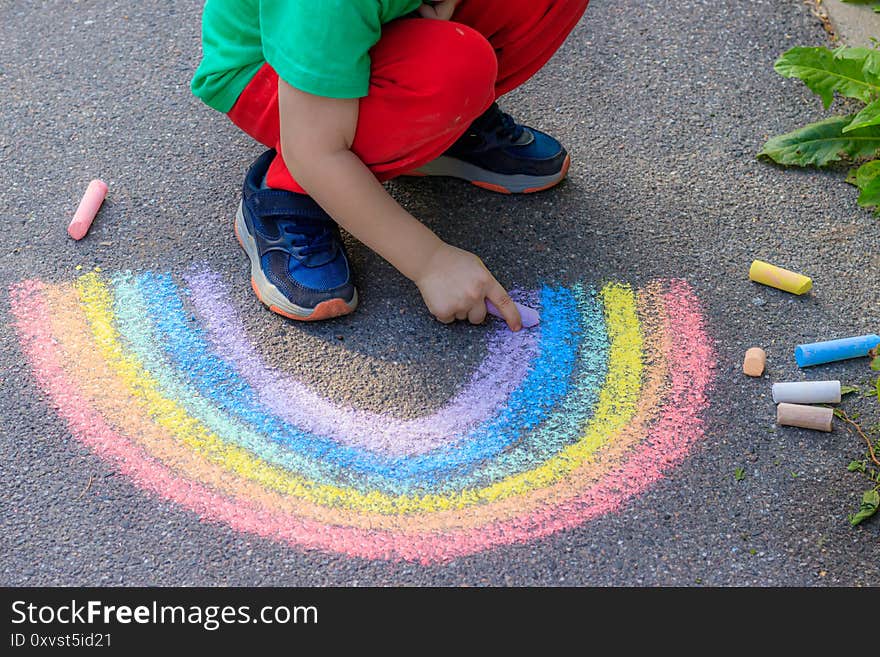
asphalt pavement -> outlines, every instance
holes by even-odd
[[[362,298],[358,312],[341,320],[306,326],[272,316],[254,299],[231,225],[244,171],[262,149],[190,94],[188,84],[199,55],[199,2],[0,2],[0,162],[5,182],[0,192],[0,331],[1,584],[10,585],[873,585],[880,583],[880,520],[849,526],[866,481],[845,469],[864,449],[840,423],[831,434],[775,426],[771,381],[834,378],[866,388],[873,382],[865,359],[800,372],[792,355],[797,343],[877,331],[880,221],[857,204],[842,167],[822,172],[787,170],[755,160],[765,139],[826,115],[801,83],[775,75],[771,64],[788,47],[828,43],[821,23],[800,0],[593,3],[565,45],[540,73],[501,102],[516,118],[560,137],[573,157],[569,177],[558,189],[526,197],[499,196],[453,180],[406,179],[389,184],[398,200],[446,240],[478,253],[500,281],[546,309],[540,332],[514,339],[496,325],[443,327],[429,317],[414,286],[367,249],[349,240]],[[88,182],[96,176],[109,182],[110,194],[89,235],[78,243],[66,237],[65,226]],[[811,275],[814,291],[800,298],[747,281],[754,257]],[[768,374],[758,381],[741,375],[742,356],[753,345],[768,351]],[[457,424],[468,413],[520,423],[506,432]],[[848,400],[845,407],[876,423],[876,400]],[[404,511],[394,495],[416,500]]]

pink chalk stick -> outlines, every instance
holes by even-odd
[[[74,216],[67,229],[68,234],[75,240],[80,240],[86,235],[96,215],[108,192],[108,187],[106,183],[99,179],[95,179],[90,182],[86,191],[82,198]]]
[[[523,327],[528,328],[534,327],[540,322],[540,318],[538,312],[531,308],[518,303],[514,302],[520,314]],[[496,317],[504,319],[502,315],[492,302],[487,299],[485,301],[488,312]]]

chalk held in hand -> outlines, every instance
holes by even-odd
[[[754,347],[747,350],[745,356],[743,366],[743,372],[749,376],[754,377],[760,377],[764,372],[766,361],[766,354],[764,350],[758,347]]]
[[[751,265],[749,272],[749,278],[753,281],[798,295],[808,292],[812,287],[812,282],[809,277],[778,267],[764,261],[754,260]]]
[[[870,350],[880,344],[880,336],[873,334],[865,335],[809,344],[798,345],[795,350],[795,358],[798,366],[803,367],[827,363],[847,359],[867,356]]]
[[[782,382],[773,384],[772,390],[773,402],[778,403],[812,404],[823,403],[839,403],[841,399],[841,382],[835,381]]]
[[[522,327],[529,328],[536,326],[540,322],[540,318],[538,312],[531,308],[518,303],[514,302],[520,314],[522,322]],[[485,301],[488,312],[494,316],[503,319],[503,315],[499,311],[492,302],[487,299]]]
[[[75,240],[80,240],[86,235],[96,215],[108,192],[108,187],[106,183],[99,179],[95,179],[90,182],[84,195],[81,200],[74,216],[67,229],[68,234]]]
[[[780,403],[777,407],[777,424],[784,426],[792,426],[828,432],[832,431],[833,409],[820,406],[811,406],[788,403]]]

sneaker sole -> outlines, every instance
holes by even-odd
[[[234,231],[239,243],[248,256],[251,264],[251,286],[258,299],[271,311],[286,318],[299,321],[317,321],[346,315],[354,311],[358,303],[357,289],[355,290],[351,302],[347,302],[342,299],[333,299],[322,302],[312,309],[299,306],[290,302],[265,276],[260,267],[258,249],[255,241],[248,231],[243,215],[242,204],[240,203],[234,223]]]
[[[570,155],[567,154],[560,171],[556,174],[548,176],[534,176],[522,174],[497,174],[469,163],[454,158],[443,156],[405,175],[424,176],[442,176],[459,178],[465,180],[478,187],[499,193],[508,194],[527,194],[543,191],[553,187],[560,183],[566,176],[570,166]]]

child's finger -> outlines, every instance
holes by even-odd
[[[485,320],[487,313],[487,309],[485,303],[481,302],[474,305],[467,314],[468,321],[473,324],[481,324]]]
[[[486,296],[495,306],[512,331],[519,331],[522,327],[522,320],[518,309],[509,295],[503,287],[496,282]]]

